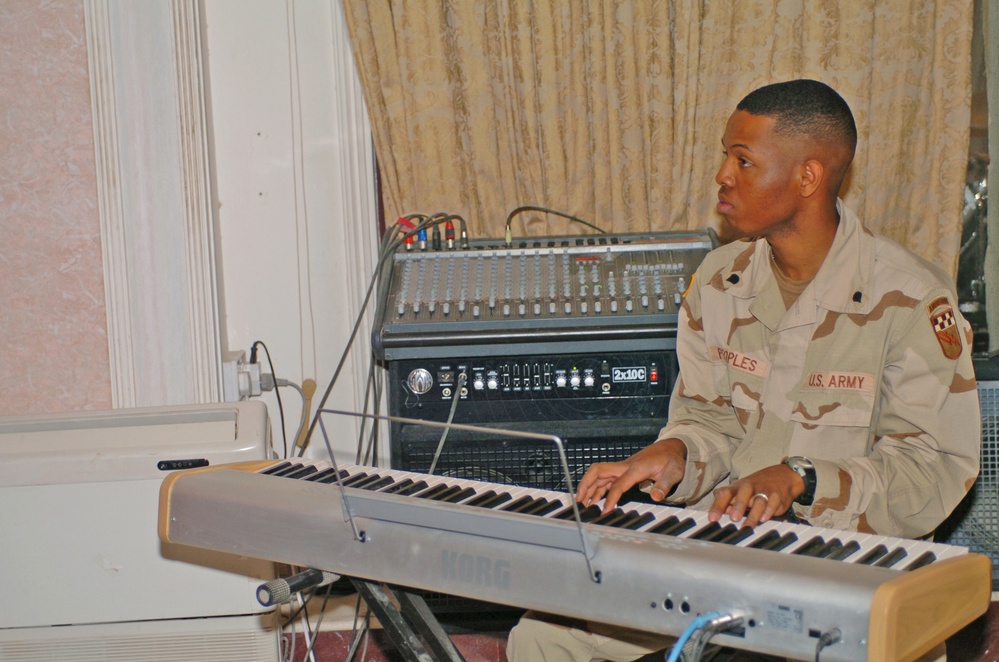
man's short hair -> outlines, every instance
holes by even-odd
[[[847,103],[835,90],[821,82],[808,79],[801,79],[771,84],[757,89],[750,93],[738,104],[737,108],[755,115],[775,118],[774,132],[786,135],[806,135],[817,140],[831,140],[848,148],[850,155],[854,153],[857,141],[857,130],[853,115]]]

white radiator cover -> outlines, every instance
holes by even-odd
[[[171,462],[187,460],[215,464],[268,458],[271,449],[266,405],[256,400],[222,404],[148,408],[40,416],[0,418],[0,529],[3,539],[0,555],[0,584],[7,596],[0,604],[0,660],[242,660],[277,660],[279,635],[273,611],[265,610],[256,600],[256,586],[274,576],[273,563],[162,543],[157,536],[159,488]]]

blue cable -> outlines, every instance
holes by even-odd
[[[712,612],[698,616],[694,619],[677,640],[665,662],[677,662],[684,646],[693,633],[702,628],[720,615],[716,612]]]

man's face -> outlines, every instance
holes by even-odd
[[[722,141],[725,158],[714,180],[720,185],[717,209],[738,237],[764,237],[790,228],[799,200],[798,176],[801,159],[795,158],[796,146],[792,139],[775,135],[773,129],[775,121],[771,118],[737,110],[729,118]]]

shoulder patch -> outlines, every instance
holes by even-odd
[[[961,356],[963,349],[956,322],[956,318],[953,309],[947,297],[938,297],[929,303],[927,307],[927,314],[944,356],[950,359],[956,359]]]

